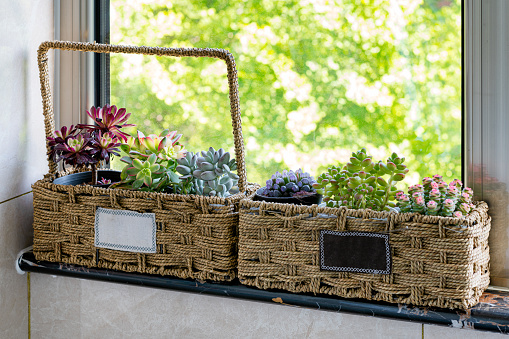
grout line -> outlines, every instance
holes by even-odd
[[[421,324],[422,328],[421,326],[422,330],[422,339],[424,339],[424,324]]]
[[[27,295],[28,313],[28,339],[32,338],[31,337],[31,296],[30,289],[31,291],[30,278],[30,272],[27,272]]]
[[[16,196],[0,202],[0,204],[3,204],[4,203],[20,197],[26,195],[30,193],[32,193],[32,191],[28,191],[30,192],[26,192]]]

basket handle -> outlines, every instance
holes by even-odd
[[[235,61],[233,56],[229,51],[221,49],[201,48],[171,48],[136,46],[127,46],[91,43],[58,41],[47,41],[40,44],[38,51],[38,63],[39,67],[45,129],[46,136],[51,137],[55,129],[54,122],[54,118],[49,79],[48,60],[48,53],[49,49],[55,49],[86,52],[105,53],[114,53],[137,54],[182,57],[208,57],[221,59],[225,61],[227,68],[227,74],[229,89],[229,94],[236,160],[237,162],[237,173],[239,176],[238,187],[241,192],[246,192],[247,186],[243,138],[241,124],[241,115],[239,103],[238,86],[238,79]],[[49,174],[55,174],[57,171],[57,166],[54,161],[48,157]],[[48,153],[49,148],[47,144]]]

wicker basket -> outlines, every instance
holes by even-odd
[[[78,186],[56,185],[51,182],[60,175],[54,162],[48,159],[50,173],[33,185],[34,223],[34,253],[37,260],[59,262],[134,272],[168,275],[185,278],[207,279],[217,281],[229,281],[236,277],[239,202],[251,188],[247,186],[238,92],[237,73],[234,58],[228,51],[217,49],[140,47],[53,41],[41,43],[38,54],[45,123],[46,136],[50,136],[54,129],[52,105],[48,75],[47,55],[49,49],[104,53],[121,53],[184,57],[208,57],[222,59],[226,62],[234,140],[239,179],[238,186],[241,192],[226,198],[144,192],[119,189],[98,188],[87,185]],[[156,236],[157,253],[136,253],[94,247],[94,216],[98,207],[113,209],[130,210],[143,213],[154,213],[157,227]]]
[[[264,289],[280,289],[292,292],[309,292],[351,298],[361,298],[380,301],[446,308],[466,309],[478,303],[480,296],[489,284],[489,253],[488,240],[491,218],[487,215],[488,208],[486,203],[478,202],[468,217],[460,219],[407,213],[403,214],[350,209],[261,202],[246,198],[240,203],[239,240],[239,260],[238,273],[241,283]],[[390,274],[377,274],[325,271],[320,269],[320,248],[319,239],[321,230],[389,233],[390,254],[392,258],[392,270]]]

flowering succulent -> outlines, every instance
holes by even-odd
[[[186,156],[177,160],[177,164],[176,171],[182,175],[180,178],[181,182],[179,187],[183,194],[193,194],[211,196],[225,197],[236,192],[236,186],[239,178],[237,174],[233,173],[237,168],[236,159],[230,159],[230,152],[225,152],[222,148],[216,151],[212,146],[208,151],[204,151],[194,154],[191,152],[187,152]]]
[[[280,197],[303,196],[312,194],[316,192],[312,185],[316,183],[316,180],[308,173],[299,168],[296,172],[292,171],[283,170],[282,173],[277,172],[271,176],[271,179],[266,180],[266,186],[262,192],[262,196],[273,197]]]
[[[125,134],[120,129],[125,126],[133,126],[129,124],[119,125],[111,125],[115,122],[122,123],[131,115],[122,113],[114,115],[113,121],[107,116],[99,114],[104,111],[99,108],[92,107],[91,111],[94,112],[94,115],[88,114],[95,118],[96,125],[86,125],[80,124],[75,127],[72,124],[69,128],[65,126],[53,133],[54,137],[47,137],[47,144],[49,149],[48,156],[52,158],[55,162],[63,161],[64,164],[74,166],[90,166],[92,171],[92,184],[97,184],[97,164],[103,161],[108,162],[112,155],[119,155],[121,142],[119,137]],[[119,110],[125,112],[125,109]]]
[[[427,214],[430,215],[438,215],[440,208],[439,204],[434,200],[430,200],[426,205],[427,209]]]
[[[133,124],[124,124],[132,113],[127,113],[125,108],[117,109],[115,105],[111,106],[107,104],[103,107],[92,107],[91,110],[86,112],[92,119],[94,123],[93,125],[82,124],[78,124],[76,128],[87,130],[91,132],[96,131],[100,131],[103,133],[111,133],[117,138],[126,141],[129,135],[120,129],[124,127],[136,126]]]
[[[164,160],[171,161],[185,157],[186,149],[178,142],[183,135],[167,129],[162,131],[159,135],[151,134],[146,136],[139,130],[136,137],[129,136],[123,146],[122,144],[122,150],[132,156],[140,159],[147,158],[152,154],[156,154],[159,159]]]
[[[442,180],[442,176],[435,174],[432,178],[426,177],[422,179],[422,185],[418,185],[410,186],[407,194],[400,193],[396,195],[397,204],[401,212],[415,212],[428,215],[435,215],[451,217],[460,217],[468,215],[473,207],[472,201],[473,193],[472,189],[466,187],[462,189],[463,184],[460,180],[455,179],[449,184]]]
[[[367,208],[375,210],[387,210],[396,205],[393,201],[398,191],[395,185],[400,181],[404,179],[408,170],[404,164],[405,158],[399,157],[395,152],[387,159],[386,163],[380,161],[376,162],[372,160],[372,156],[368,155],[365,148],[364,148],[353,154],[349,162],[343,166],[331,166],[326,173],[322,173],[317,179],[317,183],[312,185],[319,194],[324,195],[323,201],[330,207],[340,206],[344,206],[355,209],[363,208]]]

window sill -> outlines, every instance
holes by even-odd
[[[31,251],[26,251],[19,256],[17,260],[18,267],[21,271],[48,274],[135,285],[219,296],[281,304],[283,305],[338,312],[344,312],[432,324],[447,325],[452,327],[485,330],[503,333],[509,333],[509,292],[490,290],[484,293],[479,304],[467,311],[429,308],[369,301],[358,299],[348,299],[329,296],[325,297],[306,294],[295,294],[282,291],[268,291],[242,285],[238,282],[228,283],[213,283],[159,276],[83,267],[75,265],[36,261]]]

